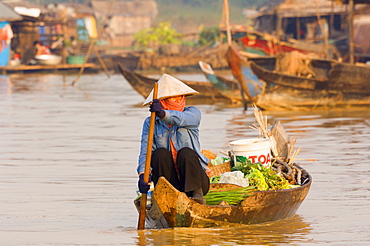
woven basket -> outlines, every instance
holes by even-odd
[[[211,171],[208,175],[210,178],[216,176],[217,176],[221,174],[226,172],[230,172],[231,171],[231,167],[230,162],[224,162],[224,163],[216,165],[211,165],[213,164],[209,163],[208,167]]]

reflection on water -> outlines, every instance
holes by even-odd
[[[150,230],[138,232],[137,245],[220,245],[283,245],[309,241],[310,226],[298,215],[282,221],[271,223],[267,223],[259,225],[240,226],[231,228],[208,228],[204,229],[192,228],[182,228],[158,230]]]
[[[0,76],[0,213],[0,242],[4,245],[212,245],[302,245],[306,244],[363,245],[370,243],[370,209],[370,174],[368,162],[370,155],[370,111],[290,112],[266,112],[270,125],[279,119],[289,135],[297,139],[296,147],[302,147],[298,157],[300,165],[312,174],[313,182],[309,194],[293,218],[272,223],[226,228],[192,229],[188,228],[136,231],[138,214],[133,204],[136,194],[136,167],[142,123],[144,118],[149,115],[147,108],[140,106],[144,99],[131,89],[121,75],[113,75],[109,79],[103,74],[81,76],[75,86],[70,86],[76,76],[52,74],[48,75],[22,75]],[[203,113],[200,134],[203,149],[224,150],[229,148],[229,142],[237,139],[255,137],[259,133],[248,127],[255,121],[252,108],[245,112],[237,105],[203,104],[197,105]],[[195,79],[203,74],[190,76]]]

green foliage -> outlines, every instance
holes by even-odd
[[[243,172],[248,179],[250,186],[254,186],[258,190],[264,191],[267,190],[290,189],[291,187],[286,179],[277,174],[273,169],[264,167],[261,163],[256,163],[252,164],[248,158],[246,162],[237,162],[235,166],[232,169],[232,171],[239,171]]]
[[[161,45],[170,44],[180,44],[179,34],[175,29],[171,27],[171,23],[169,22],[162,22],[156,27],[152,27],[148,29],[143,29],[134,35],[134,40],[136,41],[136,45],[140,47],[148,47],[155,48]]]
[[[251,186],[247,186],[249,187],[244,187],[228,190],[210,190],[205,196],[207,206],[208,205],[217,205],[222,201],[226,201],[228,204],[232,206],[236,206],[240,205],[243,200],[247,197],[254,194],[255,188]]]
[[[219,29],[216,25],[216,27],[206,28],[203,30],[201,32],[199,36],[199,40],[198,44],[201,46],[206,45],[212,45],[219,41],[220,36],[219,33]]]

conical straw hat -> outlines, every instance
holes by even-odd
[[[163,74],[158,81],[158,99],[160,100],[174,96],[178,96],[183,95],[187,96],[197,94],[199,93],[184,83],[177,79],[167,74]],[[143,104],[143,106],[144,106],[150,103],[153,99],[153,89],[150,94],[146,99]]]

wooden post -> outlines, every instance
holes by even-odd
[[[66,64],[66,50],[65,46],[66,40],[66,26],[67,18],[66,11],[65,9],[61,11],[62,19],[61,18],[62,25],[62,33],[63,37],[62,48],[61,54],[62,52],[62,64]]]
[[[96,54],[100,63],[102,66],[105,72],[108,76],[109,78],[110,74],[109,71],[108,71],[104,62],[101,58],[99,53],[95,50],[94,45],[96,38],[92,38],[90,41],[90,45],[89,45],[87,53],[85,57],[84,63],[83,63],[79,72],[76,78],[72,83],[72,86],[76,83],[82,74],[85,68],[85,66],[88,60],[91,53],[91,52],[95,51]],[[101,37],[100,36],[104,28],[105,22],[103,22],[98,30],[97,37]],[[110,13],[114,2],[114,0],[111,0],[110,3],[107,16],[109,16]]]
[[[349,52],[350,64],[354,64],[354,41],[353,43],[354,37],[353,23],[354,15],[354,0],[349,0]]]
[[[232,41],[230,27],[229,13],[229,9],[228,0],[224,0],[224,6],[223,10],[224,8],[225,21],[227,32],[227,37],[228,43],[230,46]]]
[[[282,30],[283,21],[283,17],[278,15],[278,18],[276,30],[277,30],[276,32],[277,42],[280,42],[283,34],[284,34]],[[269,42],[271,43],[270,53],[269,55],[271,56],[277,53],[277,52],[281,52],[279,50],[277,51],[274,49],[278,46],[277,45],[274,38],[271,38],[273,39]]]
[[[319,12],[319,7],[317,1],[316,3],[316,10],[317,22],[323,35],[323,46],[325,57],[325,58],[329,58],[328,49],[328,32],[325,25],[326,21],[326,20],[321,18],[321,16]]]

